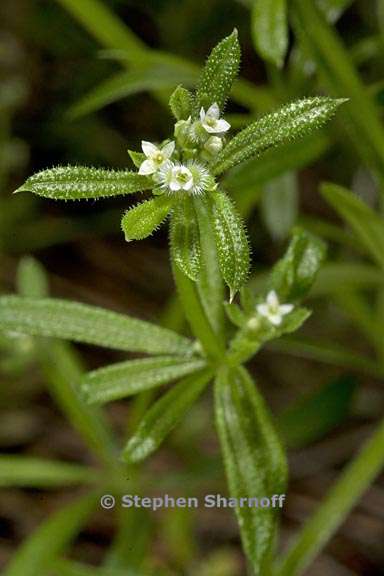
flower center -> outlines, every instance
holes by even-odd
[[[216,124],[216,119],[210,117],[209,116],[206,120],[207,125],[211,127],[214,127]]]
[[[162,152],[159,152],[155,155],[154,160],[157,164],[161,164],[164,160],[164,156]]]
[[[181,172],[180,170],[176,176],[176,178],[180,184],[184,184],[188,182],[190,178],[190,174],[189,174],[186,172]]]

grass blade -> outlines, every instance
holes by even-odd
[[[357,382],[355,378],[348,376],[342,376],[310,394],[306,394],[291,407],[280,413],[278,419],[278,429],[285,443],[291,448],[299,448],[307,445],[323,436],[342,422],[349,414],[352,399],[357,387]]]
[[[80,484],[95,483],[95,470],[87,467],[58,461],[52,461],[44,459],[25,456],[9,455],[0,455],[0,487],[13,486],[18,486],[43,489]]]
[[[251,27],[253,42],[256,50],[263,59],[274,64],[280,68],[283,64],[288,45],[288,29],[286,0],[253,0],[251,23]]]
[[[380,266],[384,269],[384,223],[383,219],[353,193],[342,187],[331,183],[322,184],[321,191],[322,194],[328,202],[341,216],[351,227],[362,244]]]
[[[57,556],[61,554],[82,527],[96,506],[98,498],[93,494],[81,498],[55,513],[38,527],[36,531],[23,543],[11,561],[5,571],[4,576],[40,576],[47,572],[52,562]]]
[[[306,524],[295,542],[281,562],[276,572],[276,576],[298,576],[302,574],[320,552],[339,527],[381,470],[384,464],[384,420],[363,447],[357,457],[345,469],[315,513]]]

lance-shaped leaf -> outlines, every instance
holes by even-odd
[[[244,129],[229,142],[218,156],[213,168],[214,173],[218,174],[239,163],[253,156],[259,156],[271,149],[288,141],[292,141],[304,136],[313,130],[319,128],[333,116],[338,106],[346,100],[342,99],[334,99],[327,97],[314,97],[300,100],[289,104],[277,111],[264,116]]]
[[[79,484],[88,484],[93,483],[98,479],[94,469],[70,463],[58,461],[52,461],[45,459],[32,457],[13,455],[0,455],[0,486],[21,486],[47,489]]]
[[[49,573],[51,564],[66,548],[77,535],[97,505],[97,496],[93,493],[87,495],[57,511],[41,524],[36,530],[19,548],[6,568],[4,575],[9,576],[38,576]]]
[[[282,66],[288,45],[288,30],[286,0],[253,0],[252,15],[251,21],[253,42],[256,50],[263,59],[274,64],[279,67]]]
[[[177,65],[157,64],[149,66],[137,66],[133,69],[115,74],[94,88],[88,93],[81,97],[70,109],[68,115],[71,120],[93,113],[110,104],[138,93],[148,91],[152,91],[171,90],[176,84],[181,83],[188,85],[194,85],[197,75],[195,71],[186,66],[182,67]]]
[[[198,280],[201,262],[200,259],[200,243],[199,230],[194,207],[190,199],[184,199],[175,204],[173,210],[170,232],[171,248],[173,260],[190,279],[194,281]]]
[[[179,85],[172,94],[170,98],[169,103],[171,110],[174,116],[178,120],[187,120],[192,113],[193,109],[193,97],[191,93],[186,89],[180,85]]]
[[[287,474],[287,468],[283,450],[271,419],[270,413],[256,387],[244,368],[227,368],[220,371],[215,382],[215,407],[217,428],[222,448],[225,467],[231,497],[237,499],[236,513],[238,520],[244,549],[256,574],[268,573],[267,567],[270,559],[278,516],[278,500],[273,504],[272,496],[285,493]],[[270,498],[272,504],[268,507],[256,506],[255,500],[246,502],[242,507],[240,498],[251,499],[261,499],[266,497]]]
[[[160,385],[168,383],[203,368],[207,364],[205,360],[197,358],[193,359],[174,356],[159,357],[131,360],[104,367],[86,374],[82,381],[81,386],[87,400],[92,403],[103,403],[129,396]]]
[[[191,406],[201,394],[212,377],[212,373],[211,369],[207,368],[200,372],[189,376],[173,387],[151,406],[143,418],[136,432],[129,441],[123,453],[123,459],[128,462],[137,462],[143,460],[157,449],[164,439],[184,416]]]
[[[146,159],[146,157],[144,153],[131,150],[127,149],[128,153],[133,163],[136,168],[140,168],[140,166]]]
[[[44,336],[71,340],[121,350],[143,352],[154,354],[191,354],[192,342],[172,331],[141,320],[93,306],[52,298],[32,298],[13,296],[1,296],[0,301],[0,331],[21,333],[36,336]]]
[[[223,193],[213,193],[212,198],[213,202],[212,207],[214,228],[215,232],[217,251],[221,270],[225,281],[230,289],[230,301],[247,279],[250,263],[249,246],[244,226],[241,219],[227,195]]]
[[[238,40],[237,30],[235,28],[231,35],[223,39],[212,51],[207,61],[203,70],[199,81],[196,95],[197,105],[198,108],[202,106],[206,109],[214,103],[218,104],[220,111],[224,109],[225,103],[228,96],[234,80],[238,72],[240,60],[240,46]]]
[[[170,197],[161,196],[143,202],[128,210],[124,215],[121,223],[126,241],[139,240],[146,238],[159,228],[159,227],[166,218],[171,208],[172,200]]]
[[[276,264],[272,272],[269,283],[270,287],[278,293],[280,298],[289,302],[303,298],[307,293],[311,287],[315,279],[319,269],[325,257],[326,247],[322,240],[315,236],[300,228],[296,228],[286,253],[282,259]]]
[[[41,171],[33,175],[21,186],[14,192],[30,192],[48,198],[59,200],[69,200],[92,199],[129,194],[150,189],[154,186],[153,180],[149,177],[133,172],[123,170],[119,171],[106,169],[77,166],[69,166],[67,167],[57,167]]]
[[[322,185],[321,190],[322,194],[328,202],[352,228],[355,234],[365,248],[382,268],[384,268],[384,223],[383,218],[376,213],[365,203],[351,192],[343,187],[334,184],[329,183]]]

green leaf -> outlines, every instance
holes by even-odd
[[[17,287],[20,294],[24,296],[36,297],[38,298],[47,296],[49,292],[48,279],[44,269],[38,261],[29,256],[25,256],[20,261],[17,271]]]
[[[110,104],[129,96],[143,92],[163,90],[168,88],[172,89],[176,83],[183,83],[187,85],[192,85],[195,81],[196,74],[187,68],[176,67],[154,62],[153,64],[118,73],[109,78],[85,95],[69,109],[68,115],[71,120],[80,118],[88,114],[93,113]]]
[[[221,112],[223,111],[225,104],[234,80],[238,73],[240,58],[240,46],[238,40],[238,34],[235,28],[231,35],[223,39],[212,51],[203,69],[198,85],[196,94],[197,106],[196,113],[200,107],[209,108],[213,103],[217,103]]]
[[[84,466],[57,461],[52,461],[45,459],[25,456],[9,455],[0,455],[0,487],[21,487],[46,489],[79,484],[85,484],[94,483],[96,479],[95,470]]]
[[[147,412],[143,418],[136,432],[129,441],[123,453],[123,459],[127,462],[139,462],[147,457],[157,449],[164,439],[184,416],[203,391],[210,380],[212,376],[212,371],[207,368],[196,374],[189,376],[174,386],[157,401],[152,406]]]
[[[76,18],[80,24],[100,42],[106,47],[113,49],[118,49],[126,51],[128,59],[129,57],[132,63],[136,63],[139,58],[144,56],[146,50],[146,46],[139,37],[135,35],[123,21],[112,11],[110,6],[98,0],[83,0],[80,3],[76,0],[58,0],[61,5]]]
[[[134,172],[74,166],[60,167],[44,170],[33,175],[19,188],[14,192],[30,192],[48,198],[59,200],[69,200],[92,199],[129,194],[153,188],[154,184],[151,178]]]
[[[275,576],[297,576],[305,573],[307,568],[343,523],[353,508],[359,501],[365,492],[382,470],[384,463],[384,419],[379,425],[371,437],[362,447],[359,453],[350,463],[341,474],[315,512],[306,523],[289,550],[276,568]]]
[[[331,430],[344,421],[350,411],[352,399],[357,387],[357,380],[350,376],[342,376],[315,391],[302,397],[293,405],[279,414],[278,423],[279,432],[287,445],[291,448],[299,448],[307,445],[321,438]]]
[[[33,348],[34,356],[37,357],[46,376],[48,388],[72,425],[77,430],[93,452],[100,457],[104,464],[111,468],[116,468],[116,448],[112,433],[103,416],[95,407],[87,406],[80,396],[78,386],[82,373],[82,365],[75,352],[68,343],[55,341],[48,342],[40,339],[35,339]],[[25,296],[30,296],[34,298],[44,297],[48,292],[48,279],[44,269],[38,262],[31,258],[26,258],[21,261],[17,271],[17,282],[19,291]]]
[[[38,359],[43,372],[48,390],[68,421],[79,434],[90,449],[110,470],[117,470],[117,447],[112,430],[98,407],[87,405],[80,394],[80,383],[84,370],[81,362],[75,351],[67,342],[38,340],[36,348]]]
[[[52,569],[49,576],[143,576],[143,574],[135,569],[125,568],[118,568],[106,566],[96,566],[93,564],[87,564],[76,561],[65,559],[59,559],[52,564]]]
[[[281,240],[286,238],[294,225],[296,221],[298,213],[298,194],[296,173],[291,172],[286,173],[270,182],[265,186],[261,200],[261,206],[263,219],[272,237],[277,240]]]
[[[190,359],[174,356],[164,356],[160,357],[132,360],[111,365],[86,374],[82,381],[81,388],[88,402],[95,403],[103,403],[138,393],[170,382],[194,372],[204,367],[206,363],[203,359]]]
[[[321,186],[321,193],[328,202],[351,227],[362,245],[370,254],[379,265],[384,269],[384,220],[359,198],[348,190],[335,184],[327,183]]]
[[[145,154],[144,153],[131,150],[128,149],[128,153],[135,167],[139,168],[142,163],[146,158]]]
[[[287,49],[288,45],[288,29],[286,0],[253,0],[251,22],[251,26],[253,42],[256,50],[263,59],[274,64],[279,67],[282,67]]]
[[[266,184],[271,180],[279,177],[288,171],[298,170],[314,163],[326,150],[330,143],[323,131],[307,136],[300,140],[291,143],[289,142],[276,149],[273,149],[260,159],[257,157],[249,160],[237,166],[228,172],[225,177],[225,189],[229,188],[237,206],[243,201],[244,194],[246,194],[249,190],[250,204],[255,205],[256,200],[251,201],[257,187]]]
[[[172,214],[170,233],[172,257],[174,261],[189,278],[194,281],[198,280],[201,265],[200,256],[200,243],[199,230],[194,207],[190,199],[179,200],[174,206]]]
[[[305,338],[290,337],[288,338],[280,338],[272,342],[268,346],[269,349],[276,352],[290,354],[298,358],[304,358],[348,369],[357,370],[370,375],[376,378],[383,378],[384,372],[378,363],[366,356],[359,355],[356,351],[348,349],[335,342],[322,342],[318,340],[312,341]]]
[[[270,114],[266,115],[243,130],[232,139],[218,156],[213,166],[214,173],[218,174],[239,163],[244,161],[253,156],[260,156],[270,149],[302,137],[325,124],[334,114],[338,106],[343,103],[345,99],[334,99],[327,97],[314,97],[295,101]]]
[[[215,338],[222,348],[225,348],[224,335],[225,333],[223,303],[224,299],[224,284],[220,268],[217,251],[215,234],[212,224],[212,212],[209,198],[199,197],[194,197],[194,206],[198,223],[201,251],[201,266],[200,273],[197,285],[198,294],[202,304],[204,311],[215,334]]]
[[[143,202],[128,210],[123,216],[121,225],[125,236],[126,241],[139,240],[146,238],[154,232],[163,222],[166,218],[172,206],[172,198],[161,196]]]
[[[142,352],[153,354],[191,354],[192,343],[187,339],[171,331],[141,320],[85,304],[50,298],[37,299],[14,296],[2,296],[0,300],[0,330],[15,332],[37,336],[45,336],[72,340],[119,350]]]
[[[255,304],[252,312],[243,326],[237,333],[231,342],[229,356],[231,363],[243,363],[247,361],[260,350],[263,345],[269,341],[278,339],[284,334],[288,334],[294,332],[300,328],[303,323],[307,320],[311,313],[311,311],[303,307],[296,307],[288,315],[284,316],[281,324],[276,326],[259,315]]]
[[[212,193],[213,206],[212,209],[217,251],[221,270],[225,281],[230,289],[230,300],[232,300],[237,292],[245,282],[249,273],[250,260],[249,247],[244,225],[241,219],[227,195],[223,193]]]
[[[172,94],[170,98],[169,104],[172,112],[176,120],[187,120],[192,113],[193,109],[193,97],[191,93],[186,89],[180,85],[179,85]]]
[[[269,411],[251,378],[244,368],[221,369],[215,383],[215,406],[217,427],[223,453],[224,462],[231,496],[240,504],[240,498],[257,498],[270,497],[274,494],[285,494],[287,475],[287,467],[283,450],[272,422]],[[238,505],[235,509],[239,524],[244,549],[252,565],[255,574],[267,574],[278,520],[278,508],[243,506]]]
[[[247,321],[248,318],[241,308],[237,304],[233,303],[225,302],[224,304],[224,308],[229,319],[236,327],[242,328]]]
[[[321,84],[335,97],[348,96],[351,101],[341,110],[342,122],[340,123],[354,143],[363,161],[378,174],[382,182],[384,178],[384,131],[379,111],[352,62],[350,46],[345,46],[335,26],[328,24],[325,18],[319,9],[318,3],[305,0],[292,0],[290,14],[296,36],[302,44],[318,68]]]
[[[87,520],[89,516],[96,507],[97,499],[95,494],[87,495],[56,512],[40,525],[37,529],[20,547],[5,569],[4,576],[40,576],[47,573],[53,560],[62,553],[79,531]]]
[[[281,299],[290,302],[303,298],[307,293],[311,287],[316,277],[318,271],[325,257],[325,245],[320,239],[300,228],[295,228],[292,239],[285,255],[274,267],[269,282],[270,288],[275,290]]]

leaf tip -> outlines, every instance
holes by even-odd
[[[11,193],[13,194],[16,194],[24,192],[28,192],[30,191],[23,183],[23,185],[19,187],[15,190]]]
[[[230,287],[229,304],[232,304],[237,292],[236,290],[231,287]]]

